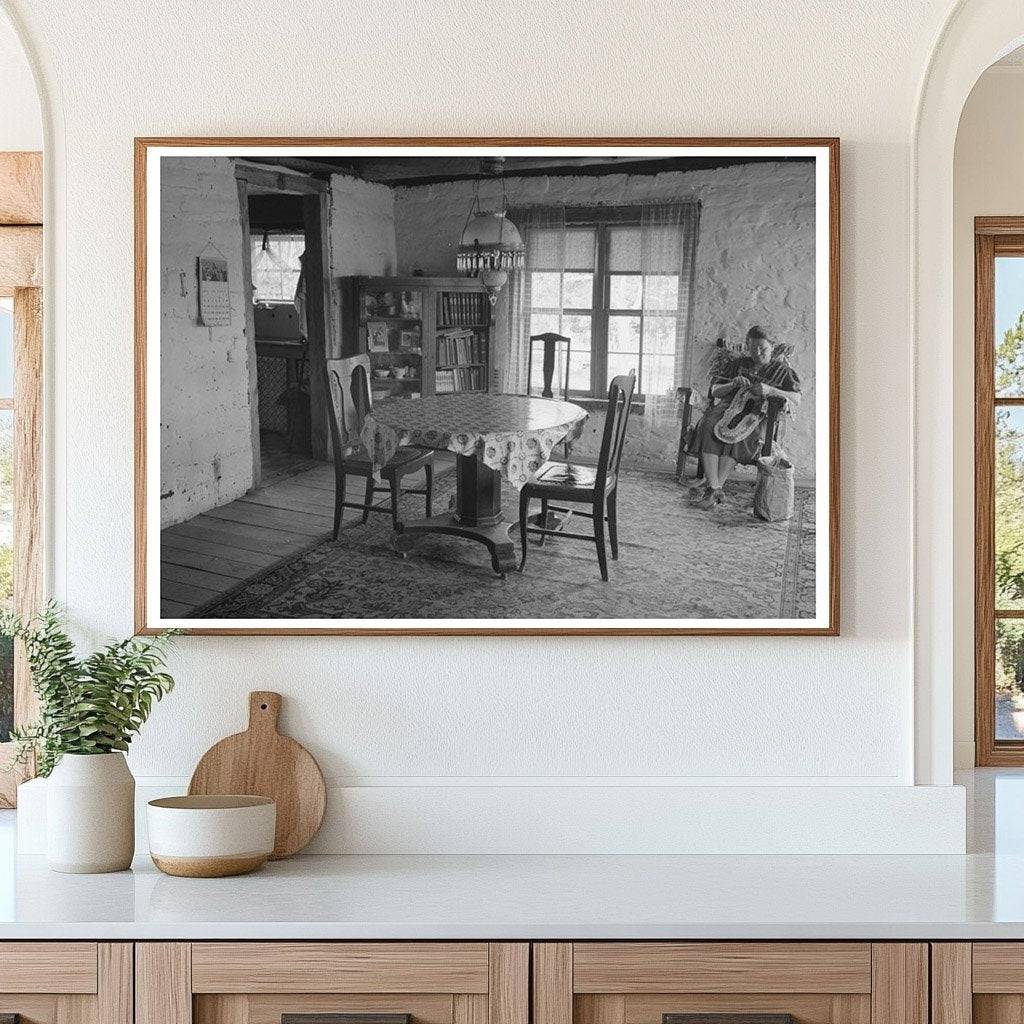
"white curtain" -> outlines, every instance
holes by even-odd
[[[531,330],[530,273],[534,270],[562,271],[566,265],[566,239],[564,206],[551,207],[537,207],[514,211],[510,214],[526,244],[525,267],[512,273],[508,308],[507,335],[508,343],[502,378],[502,392],[509,394],[526,394]]]
[[[644,359],[644,390],[647,396],[646,413],[654,427],[667,418],[676,419],[679,411],[676,388],[691,385],[693,372],[693,345],[691,335],[692,290],[696,249],[699,227],[700,205],[696,202],[644,203],[641,209],[639,265],[643,275]]]
[[[646,203],[640,206],[639,222],[623,223],[609,216],[606,266],[611,275],[610,306],[621,311],[609,321],[609,350],[607,358],[609,376],[637,367],[650,416],[678,415],[677,387],[690,384],[693,371],[693,352],[690,337],[692,287],[700,209],[697,201],[669,203]],[[538,314],[531,324],[531,311],[559,304],[566,309],[580,304],[567,299],[571,279],[581,277],[570,273],[560,286],[547,280],[566,271],[594,271],[596,228],[566,226],[564,206],[531,208],[511,212],[526,244],[525,268],[513,275],[508,302],[507,325],[508,346],[502,381],[505,392],[526,394],[530,335],[541,320],[544,330],[557,329],[546,323],[552,317]],[[586,339],[573,354],[574,388],[590,386],[577,379],[576,368],[586,375],[590,361],[590,314],[571,330],[563,327],[562,333],[579,335],[586,327]],[[561,288],[560,297],[552,302],[530,294],[535,281]],[[594,223],[602,222],[602,208],[594,208]],[[605,315],[599,310],[591,311],[594,317]]]

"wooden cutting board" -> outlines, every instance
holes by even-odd
[[[188,791],[190,795],[237,794],[262,796],[274,799],[277,805],[277,817],[275,843],[272,859],[280,859],[298,853],[313,839],[320,827],[325,812],[326,792],[323,776],[315,759],[296,741],[278,732],[278,723],[282,702],[281,694],[272,692],[252,692],[249,696],[249,723],[246,731],[229,736],[215,744],[200,760],[193,774]]]

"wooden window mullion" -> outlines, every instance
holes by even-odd
[[[608,270],[610,235],[608,225],[600,225],[597,229],[597,243],[594,274],[594,315],[592,325],[591,384],[591,395],[598,398],[607,393],[604,383],[607,379],[609,323],[610,281]]]
[[[975,304],[975,626],[976,694],[975,725],[976,760],[979,765],[990,764],[996,752],[995,729],[995,678],[994,489],[995,444],[994,435],[994,251],[992,235],[978,235],[976,239],[975,264],[976,295]]]

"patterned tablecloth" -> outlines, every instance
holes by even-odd
[[[499,472],[517,488],[521,488],[549,456],[554,446],[565,439],[574,440],[580,436],[588,414],[582,407],[567,402],[523,396],[468,393],[431,396],[413,399],[392,398],[379,401],[365,419],[361,439],[374,465],[380,467],[387,463],[400,445],[410,444],[452,451],[461,456],[481,452],[484,464]]]

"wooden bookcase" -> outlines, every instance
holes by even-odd
[[[487,392],[493,387],[493,313],[486,292],[477,279],[462,277],[358,277],[340,277],[342,340],[342,356],[368,353],[371,364],[371,387],[375,399],[390,396],[412,397],[457,392]]]

